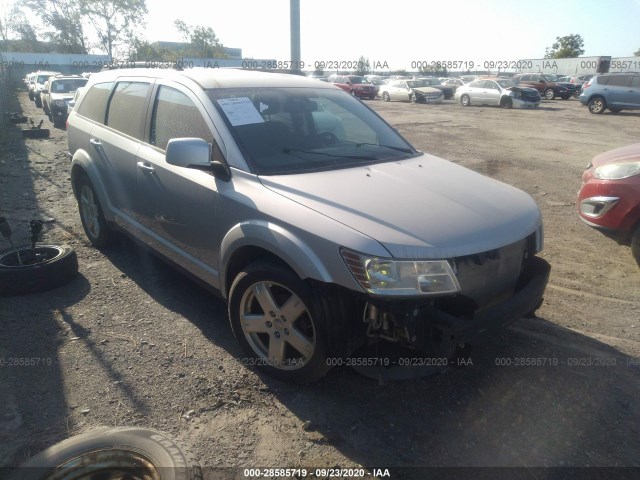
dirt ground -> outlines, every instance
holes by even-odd
[[[78,253],[80,274],[70,285],[41,294],[0,298],[0,359],[40,358],[37,366],[0,366],[0,466],[13,467],[44,447],[98,425],[138,425],[166,431],[189,445],[207,471],[207,478],[222,478],[221,467],[389,467],[392,478],[426,478],[424,467],[526,467],[530,478],[552,478],[533,467],[640,467],[640,272],[629,250],[579,222],[575,202],[583,169],[595,154],[638,141],[640,112],[592,115],[574,99],[545,101],[539,109],[523,111],[484,107],[465,108],[451,101],[432,106],[372,101],[367,102],[418,148],[521,188],[533,196],[543,212],[546,235],[544,257],[553,265],[550,283],[537,319],[520,319],[512,326],[474,345],[466,366],[447,369],[434,376],[391,383],[367,378],[348,368],[337,368],[319,382],[304,387],[277,382],[242,365],[241,354],[228,325],[224,303],[126,240],[104,253],[93,249],[85,238],[70,185],[65,130],[51,127],[50,139],[22,139],[18,128],[7,123],[0,137],[0,214],[8,218],[20,243],[26,241],[28,221],[36,217],[46,220],[45,241],[71,244]],[[46,118],[22,90],[8,98],[10,111],[21,111],[37,120]],[[518,359],[546,359],[543,366],[520,366]],[[627,470],[606,470],[606,478],[615,478]],[[9,247],[0,237],[0,250]]]

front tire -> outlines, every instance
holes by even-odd
[[[591,99],[588,103],[588,108],[591,114],[599,114],[603,113],[606,108],[606,103],[604,98],[598,96]]]
[[[410,94],[409,99],[410,103],[414,103],[413,104],[417,103],[417,97],[415,93],[411,93],[413,94]]]
[[[382,100],[386,102],[388,102],[390,101],[390,97],[388,93],[389,92],[383,92],[382,96]]]
[[[229,317],[234,335],[247,356],[247,364],[256,366],[269,375],[278,379],[298,383],[307,383],[317,380],[329,370],[327,363],[326,330],[322,311],[309,285],[298,277],[294,272],[283,266],[266,262],[257,262],[248,266],[237,275],[231,287],[229,295]]]
[[[500,104],[501,107],[508,109],[512,108],[513,104],[512,99],[508,97],[506,97],[501,99]]]
[[[36,107],[41,108],[43,106],[41,98],[39,96],[35,96],[35,103]]]
[[[555,93],[553,89],[550,88],[546,90],[545,89],[544,94],[543,94],[546,100],[553,100],[555,97]]]
[[[113,232],[108,225],[105,218],[96,193],[88,177],[83,174],[77,183],[78,201],[78,206],[82,225],[86,235],[93,246],[97,248],[102,248],[107,246],[112,243],[113,237]]]
[[[470,106],[471,103],[470,98],[468,95],[465,94],[461,96],[460,102],[462,106]]]

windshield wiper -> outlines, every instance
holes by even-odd
[[[365,145],[369,146],[384,147],[406,153],[413,153],[415,152],[408,148],[399,147],[388,145],[381,144],[367,143],[355,143],[355,146],[358,147],[365,146]]]
[[[315,151],[292,148],[284,148],[282,153],[289,154],[294,154],[294,152],[298,152],[303,153],[319,155],[338,158],[356,159],[369,160],[377,160],[377,157],[361,155],[339,155],[331,154],[324,152],[319,152]]]

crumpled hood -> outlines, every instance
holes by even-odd
[[[442,93],[442,90],[432,87],[415,87],[411,90],[426,94],[433,93]]]
[[[291,175],[261,176],[260,180],[267,188],[377,240],[396,258],[447,258],[482,252],[508,245],[525,237],[537,230],[541,222],[539,209],[529,195],[517,189],[440,158],[425,154],[413,159],[331,171]]]
[[[637,143],[607,151],[594,157],[591,164],[595,167],[608,164],[617,163],[635,162],[640,161],[640,143]]]

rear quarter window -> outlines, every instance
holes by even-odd
[[[104,123],[107,102],[114,82],[106,82],[102,83],[94,84],[87,92],[77,109],[77,114],[100,123]]]

